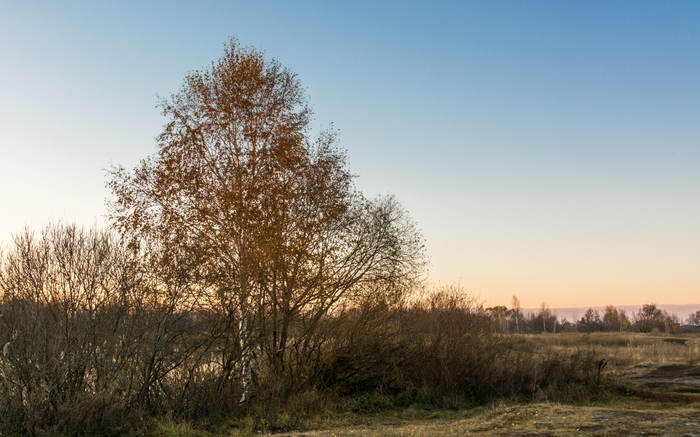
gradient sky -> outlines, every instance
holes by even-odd
[[[155,150],[154,140],[165,121],[156,108],[156,93],[164,97],[178,90],[187,72],[204,67],[223,54],[223,45],[232,34],[294,70],[309,93],[318,129],[333,122],[348,153],[357,185],[366,195],[395,193],[421,228],[431,260],[430,279],[444,283],[457,282],[492,305],[509,303],[514,293],[525,307],[537,307],[543,300],[553,307],[639,304],[652,301],[667,304],[700,303],[700,1],[518,1],[446,2],[412,1],[100,2],[0,1],[0,239],[7,247],[13,234],[28,226],[38,230],[53,219],[105,227],[105,168],[118,163],[131,167]]]

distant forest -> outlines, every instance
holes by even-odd
[[[687,318],[682,318],[677,315],[660,309],[656,303],[645,304],[636,311],[628,314],[626,310],[612,305],[606,306],[602,312],[589,307],[580,318],[570,321],[566,317],[558,316],[556,311],[549,308],[543,303],[539,310],[526,310],[520,309],[517,297],[513,296],[513,307],[509,309],[505,306],[494,306],[484,310],[493,327],[494,332],[523,333],[531,334],[542,333],[563,333],[580,332],[584,333],[601,332],[632,332],[649,333],[653,332],[675,334],[700,332],[700,310],[694,313],[688,314]]]

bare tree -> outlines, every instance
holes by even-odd
[[[547,327],[551,325],[551,332],[555,333],[556,331],[557,317],[556,312],[550,309],[548,305],[543,301],[540,306],[540,311],[536,315],[537,324],[542,323],[542,332],[547,332]],[[538,331],[540,330],[536,329]]]
[[[121,167],[112,169],[109,184],[117,200],[109,205],[116,227],[126,236],[157,238],[177,245],[202,261],[200,278],[210,289],[225,317],[238,319],[237,333],[241,351],[242,403],[253,394],[253,369],[257,351],[261,351],[278,371],[283,371],[290,341],[298,352],[309,343],[302,339],[314,332],[321,318],[335,306],[348,299],[382,293],[383,298],[398,299],[406,289],[404,285],[417,279],[424,265],[422,238],[400,205],[392,196],[368,200],[354,190],[344,151],[337,147],[337,134],[330,129],[311,142],[308,133],[311,114],[304,91],[295,75],[275,60],[268,61],[256,49],[241,47],[234,38],[225,47],[224,55],[207,70],[190,73],[179,93],[161,101],[162,113],[170,119],[158,140],[158,154],[141,162],[133,173]],[[303,314],[304,324],[291,339],[290,328]]]
[[[639,328],[640,331],[645,333],[650,332],[655,328],[660,329],[658,330],[664,329],[663,316],[663,312],[659,309],[655,303],[650,304],[644,304],[642,308],[635,314],[634,319],[635,323]]]
[[[688,324],[696,327],[700,327],[700,310],[696,311],[698,312],[689,314],[687,321]]]

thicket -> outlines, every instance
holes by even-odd
[[[309,320],[316,314],[301,312],[290,328],[291,344],[282,369],[274,368],[278,361],[262,359],[264,348],[253,348],[256,394],[242,405],[242,351],[237,336],[240,309],[222,318],[215,289],[203,288],[189,272],[191,266],[174,251],[153,245],[130,246],[111,233],[62,224],[47,227],[39,236],[27,231],[15,237],[13,246],[3,255],[0,276],[0,432],[4,435],[114,435],[143,431],[150,418],[167,416],[177,420],[218,422],[230,417],[249,417],[254,427],[291,428],[300,426],[309,414],[345,399],[353,399],[373,393],[392,406],[452,407],[485,402],[498,398],[532,399],[539,397],[557,399],[594,390],[598,375],[595,358],[590,351],[568,355],[538,354],[514,337],[493,334],[489,315],[459,288],[447,287],[421,293],[399,302],[370,298],[340,303],[319,320]],[[253,334],[258,337],[270,336],[274,327],[261,323]]]

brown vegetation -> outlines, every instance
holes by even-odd
[[[202,423],[216,426],[237,420],[258,431],[298,428],[320,412],[342,409],[358,412],[410,408],[459,408],[499,401],[540,400],[581,401],[606,393],[605,366],[616,372],[629,367],[624,354],[608,352],[606,342],[633,349],[651,338],[630,336],[598,340],[595,330],[626,330],[630,322],[624,313],[610,306],[603,317],[591,310],[576,326],[560,321],[544,302],[538,312],[523,312],[515,295],[512,306],[486,309],[457,286],[425,289],[423,240],[412,220],[393,196],[368,199],[354,189],[346,158],[332,129],[309,140],[310,109],[295,74],[251,48],[242,48],[232,38],[221,59],[206,70],[189,74],[181,91],[160,103],[169,121],[158,140],[158,152],[135,169],[113,168],[108,183],[117,199],[109,207],[118,234],[62,224],[48,226],[38,236],[27,229],[0,259],[0,435],[101,435],[144,434],[153,430],[153,423]],[[633,318],[640,331],[677,331],[679,320],[647,305]],[[592,334],[537,335],[578,329]]]
[[[47,227],[39,237],[27,231],[15,239],[14,246],[4,255],[1,280],[0,341],[4,348],[0,362],[0,415],[3,434],[115,434],[141,429],[150,417],[166,415],[181,420],[216,420],[239,415],[252,418],[255,427],[297,427],[308,414],[328,402],[380,394],[386,405],[449,407],[479,404],[495,399],[567,399],[597,390],[596,357],[592,351],[576,350],[559,353],[533,351],[519,339],[492,333],[490,316],[456,287],[446,287],[400,302],[368,298],[342,304],[319,318],[315,312],[300,312],[288,329],[290,349],[281,372],[274,360],[254,359],[253,373],[258,389],[248,404],[238,405],[244,386],[241,373],[242,351],[234,333],[239,324],[219,316],[216,298],[188,273],[187,260],[174,250],[165,251],[155,245],[141,245],[138,250],[125,245],[109,233],[59,225]],[[267,354],[263,346],[254,347],[255,357]],[[263,323],[255,335],[264,336]]]
[[[258,364],[279,379],[307,378],[294,372],[299,363],[319,353],[314,340],[328,315],[367,301],[400,302],[423,272],[424,262],[422,237],[393,195],[369,200],[354,189],[345,154],[337,145],[337,132],[327,129],[313,141],[308,135],[311,113],[304,90],[294,74],[275,60],[267,61],[262,54],[231,39],[222,57],[203,72],[190,72],[181,91],[160,103],[169,122],[158,139],[158,152],[132,171],[119,167],[112,170],[109,184],[117,200],[109,206],[117,229],[134,244],[153,240],[166,251],[177,250],[191,265],[188,271],[208,293],[209,309],[227,328],[227,342],[241,353],[242,404],[257,393],[254,370]]]

